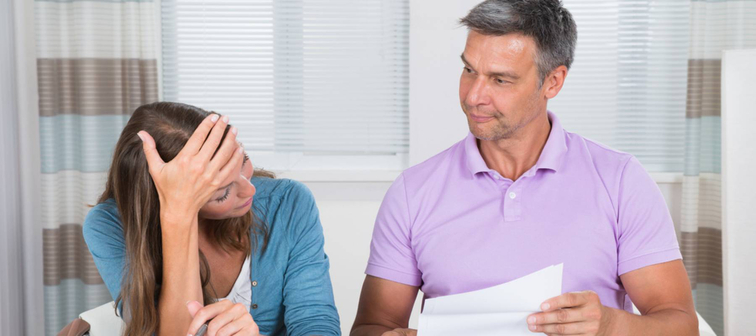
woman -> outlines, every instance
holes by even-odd
[[[268,172],[258,171],[252,179],[253,168],[236,139],[237,129],[228,125],[228,118],[189,105],[162,102],[141,106],[136,110],[122,132],[116,146],[104,193],[85,219],[83,234],[99,272],[122,313],[126,326],[125,335],[194,335],[208,319],[207,335],[340,335],[339,318],[334,304],[327,257],[322,249],[324,241],[317,208],[310,191],[299,182],[275,178]]]

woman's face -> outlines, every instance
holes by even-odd
[[[240,217],[250,210],[253,198],[256,191],[255,187],[251,184],[250,180],[253,174],[253,167],[246,153],[242,164],[235,168],[231,176],[224,181],[223,186],[215,192],[211,198],[200,210],[199,215],[201,218],[217,220],[231,218]]]

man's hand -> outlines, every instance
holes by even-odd
[[[391,331],[384,332],[381,336],[416,336],[417,334],[417,330],[413,329],[403,329],[399,328],[401,329],[395,329]]]
[[[550,335],[604,335],[611,321],[613,309],[603,306],[597,293],[589,291],[567,293],[547,300],[540,306],[543,312],[530,315],[527,320],[529,328],[532,332],[543,333]]]

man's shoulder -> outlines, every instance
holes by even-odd
[[[466,138],[454,144],[448,148],[436,154],[422,162],[408,168],[401,173],[405,184],[420,185],[424,184],[429,181],[433,181],[439,178],[443,178],[448,177],[450,171],[455,171],[464,165],[465,154],[465,150],[464,146]]]
[[[632,154],[610,147],[602,143],[580,135],[575,133],[565,132],[568,140],[569,151],[575,155],[581,155],[591,163],[591,167],[598,173],[603,176],[610,175],[614,175],[621,172],[626,165],[632,161],[637,161]]]

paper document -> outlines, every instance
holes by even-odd
[[[534,335],[528,328],[526,320],[529,315],[540,311],[540,306],[545,300],[561,295],[563,264],[548,267],[507,283],[476,291],[434,298],[425,300],[423,311],[420,316],[418,327],[418,336],[471,335],[485,336],[490,335]]]

